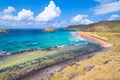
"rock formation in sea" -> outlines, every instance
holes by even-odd
[[[11,31],[1,28],[0,29],[0,33],[9,33]]]
[[[43,30],[46,32],[55,32],[55,29],[50,27],[48,27]]]

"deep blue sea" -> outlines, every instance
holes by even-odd
[[[51,48],[55,46],[59,46],[60,47],[69,45],[74,44],[83,44],[87,42],[78,35],[75,34],[76,31],[70,31],[62,30],[58,30],[55,32],[44,32],[43,30],[35,29],[14,29],[10,30],[11,32],[12,33],[4,34],[0,34],[0,55],[4,54],[8,54],[21,51],[25,50],[36,49],[42,49]]]

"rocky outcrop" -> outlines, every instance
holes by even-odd
[[[9,33],[11,31],[4,29],[0,28],[0,33]]]
[[[55,32],[55,29],[50,27],[48,27],[43,30],[46,32]]]

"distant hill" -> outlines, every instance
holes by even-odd
[[[88,31],[99,31],[97,32],[101,31],[99,32],[104,31],[105,33],[105,31],[109,32],[107,31],[112,32],[120,32],[120,20],[115,20],[111,21],[102,21],[100,22],[87,25],[71,25],[64,29],[71,30],[75,30]]]

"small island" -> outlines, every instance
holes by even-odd
[[[0,29],[0,33],[9,33],[11,31],[1,28]]]
[[[48,27],[43,30],[46,32],[55,32],[55,29],[50,27]]]

